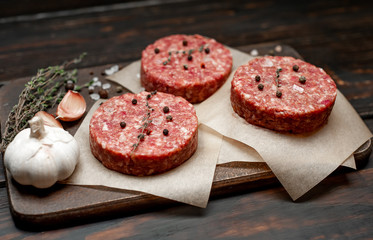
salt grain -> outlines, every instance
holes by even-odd
[[[101,81],[96,81],[90,86],[96,87],[94,86],[101,87],[102,84]]]
[[[250,55],[254,56],[258,56],[258,54],[259,54],[257,49],[253,49],[252,51],[251,49]]]
[[[96,101],[100,99],[100,98],[99,94],[95,93],[91,94],[90,95],[91,99],[95,100]]]
[[[281,45],[278,45],[275,47],[275,51],[278,52],[282,52],[282,46]]]
[[[119,70],[119,66],[117,65],[112,66],[111,68],[107,69],[105,69],[105,74],[107,75],[111,75],[115,73]]]
[[[110,83],[106,83],[102,85],[102,88],[104,89],[108,89],[112,86],[111,85]]]
[[[98,77],[94,77],[91,79],[95,82],[96,82],[100,79]]]

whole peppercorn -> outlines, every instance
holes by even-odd
[[[261,79],[262,78],[258,75],[257,76],[256,74],[255,79],[258,83]]]
[[[135,105],[137,104],[137,99],[132,99],[132,104]]]
[[[160,51],[158,48],[155,48],[154,51],[157,55]]]
[[[263,84],[259,84],[258,87],[259,90],[263,90],[264,89],[264,85]]]
[[[303,76],[302,75],[299,79],[299,82],[303,84],[306,82],[306,78]]]
[[[187,40],[183,40],[182,44],[184,45],[182,46],[187,46],[188,44]]]
[[[167,121],[172,121],[172,119],[173,119],[171,115],[167,115],[166,118]]]
[[[293,67],[293,71],[298,72],[299,68],[299,66],[298,65],[294,65]]]
[[[121,86],[117,86],[116,88],[116,92],[119,93],[120,93],[124,90],[123,89]]]
[[[88,93],[90,94],[94,93],[94,88],[95,87],[91,86],[89,87],[88,88]]]
[[[167,106],[166,105],[163,109],[164,114],[165,113],[168,113],[169,111],[169,107]]]
[[[209,54],[210,53],[210,49],[209,48],[205,48],[205,50],[204,50],[206,54]]]
[[[279,99],[282,95],[282,92],[279,90],[276,91],[276,95]]]
[[[169,133],[168,129],[164,129],[163,132],[163,133],[166,137]]]
[[[188,59],[187,57],[188,61],[191,61],[193,59],[192,55],[188,55]]]
[[[100,98],[106,99],[107,97],[108,99],[108,91],[104,89],[100,89],[99,92]]]
[[[75,86],[76,85],[72,82],[74,81],[69,80],[70,81],[67,81],[65,85],[65,89],[66,91],[73,90],[74,90]]]
[[[126,123],[124,122],[120,122],[120,126],[121,128],[125,128],[126,127]]]

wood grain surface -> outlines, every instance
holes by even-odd
[[[124,2],[117,5],[85,5],[83,9],[74,9],[56,4],[42,9],[46,14],[28,15],[26,0],[20,9],[11,13],[11,5],[0,9],[0,92],[11,89],[10,95],[18,95],[22,89],[11,88],[16,85],[13,80],[33,75],[37,68],[58,64],[65,60],[74,58],[85,50],[89,55],[79,67],[84,68],[117,63],[126,64],[140,58],[142,49],[157,38],[174,33],[197,33],[212,37],[227,45],[250,53],[252,44],[263,43],[277,43],[294,47],[306,60],[325,69],[335,80],[340,90],[352,104],[369,128],[373,131],[373,3],[369,1],[312,1],[306,3],[290,1],[169,1],[152,1]],[[193,238],[226,239],[369,239],[373,234],[373,192],[372,179],[373,155],[360,171],[337,172],[326,179],[299,201],[292,202],[281,186],[275,184],[268,187],[259,186],[250,190],[243,189],[235,194],[222,194],[212,199],[205,210],[183,205],[170,205],[148,209],[124,216],[119,213],[81,223],[80,216],[66,226],[61,226],[54,230],[39,232],[28,226],[20,225],[16,226],[10,214],[4,178],[0,182],[0,239],[83,239],[121,238],[144,239],[189,239]],[[1,99],[1,112],[6,111],[12,106],[12,97]],[[2,126],[6,120],[1,119]]]

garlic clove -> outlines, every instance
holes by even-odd
[[[63,121],[74,121],[82,117],[86,109],[86,103],[83,97],[77,92],[69,90],[65,95],[61,102],[59,103],[56,114],[58,119],[60,119]]]
[[[43,119],[44,125],[46,125],[52,127],[56,127],[63,128],[62,124],[57,120],[56,120],[54,116],[44,111],[40,111],[36,113],[35,116],[38,116]]]

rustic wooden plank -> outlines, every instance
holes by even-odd
[[[264,42],[277,42],[295,47],[306,60],[326,69],[328,73],[339,76],[338,86],[362,117],[369,128],[373,131],[373,119],[371,114],[373,67],[373,41],[372,1],[317,1],[307,2],[256,0],[250,2],[237,0],[216,2],[207,0],[187,4],[171,3],[132,9],[56,17],[41,20],[0,23],[0,86],[8,80],[33,75],[38,67],[58,64],[64,60],[74,58],[82,51],[89,51],[90,57],[81,67],[89,67],[120,62],[130,62],[139,58],[141,50],[156,38],[178,32],[185,33],[198,33],[213,37],[226,44],[235,47]],[[373,235],[372,220],[372,173],[372,155],[364,170],[330,176],[319,185],[302,201],[292,203],[282,188],[261,188],[253,190],[244,190],[236,194],[213,199],[206,210],[185,206],[152,209],[136,215],[117,215],[94,223],[46,232],[23,231],[15,226],[10,215],[5,188],[0,186],[0,239],[26,238],[35,239],[77,238],[130,237],[134,239],[188,239],[192,238],[229,239],[245,238],[264,239],[369,239]]]
[[[96,0],[76,1],[72,0],[58,1],[53,1],[33,0],[31,5],[29,0],[21,0],[17,1],[7,0],[1,0],[0,5],[1,12],[0,13],[0,17],[7,17],[9,18],[13,16],[26,15],[30,15],[32,14],[43,13],[71,10],[79,8],[90,8],[105,5],[122,2],[130,2],[132,1],[114,0]],[[67,11],[66,15],[70,13]],[[16,19],[9,19],[14,21]]]
[[[168,205],[173,202],[147,194],[131,191],[127,191],[105,188],[98,188],[63,185],[56,185],[52,188],[45,190],[39,190],[32,187],[22,186],[13,181],[9,176],[6,177],[11,209],[14,218],[18,224],[26,225],[36,227],[51,227],[69,223],[75,223],[76,215],[80,216],[79,221],[111,215],[118,212],[126,213],[146,209],[160,205]],[[276,178],[265,163],[254,164],[240,163],[232,163],[218,166],[216,170],[212,188],[212,196],[226,195],[229,193],[237,192],[243,189],[251,189],[278,183]],[[85,79],[95,76],[100,76],[101,80],[105,77],[100,74],[107,66],[98,66],[100,67],[81,69],[79,72],[79,79]],[[260,54],[266,54],[274,50],[277,44],[257,44],[246,48],[258,50]],[[24,85],[24,78],[13,81],[11,85],[7,85],[0,97],[4,101],[9,101],[11,96],[8,93],[15,87],[14,83],[19,83],[20,87]],[[368,142],[364,149],[359,152],[356,156],[357,161],[365,163],[372,149],[372,143]],[[300,58],[301,56],[291,47],[283,45],[281,51],[274,54],[292,56]],[[64,127],[73,134],[76,130],[82,120],[74,123],[64,123]],[[86,88],[82,93],[87,100],[88,108],[93,105],[94,101],[88,97]],[[110,96],[117,95],[114,91],[114,87],[109,91]],[[13,95],[13,101],[17,101],[16,95]]]
[[[0,33],[2,40],[0,48],[0,80],[17,78],[32,75],[38,67],[58,64],[64,60],[73,58],[84,50],[93,56],[82,63],[84,67],[101,65],[120,62],[129,62],[139,58],[142,49],[156,39],[174,33],[197,33],[212,37],[230,46],[234,47],[264,42],[279,42],[295,47],[306,60],[322,67],[329,65],[333,67],[340,66],[350,71],[355,70],[372,71],[373,53],[372,55],[373,43],[369,39],[373,38],[373,22],[371,15],[373,5],[372,1],[362,1],[344,2],[343,6],[339,1],[313,2],[280,2],[267,0],[246,2],[246,1],[217,1],[179,2],[137,8],[124,9],[99,13],[94,12],[75,16],[46,19],[24,22],[1,24]],[[359,40],[360,44],[355,44]]]
[[[317,187],[296,203],[292,202],[283,188],[279,187],[263,188],[254,192],[246,190],[234,195],[226,196],[212,199],[205,210],[184,205],[170,206],[166,208],[160,208],[156,207],[150,212],[143,211],[137,214],[124,215],[120,213],[109,218],[95,219],[85,225],[67,226],[63,229],[57,229],[46,232],[38,232],[34,229],[22,230],[15,226],[9,214],[5,188],[0,188],[0,239],[20,238],[37,239],[54,239],[58,238],[71,239],[101,239],[105,237],[116,238],[147,239],[198,239],[202,236],[212,239],[235,239],[239,238],[266,239],[369,239],[373,233],[372,224],[373,192],[368,190],[370,184],[373,180],[373,169],[367,169],[356,172],[351,172],[330,177],[321,182]]]

